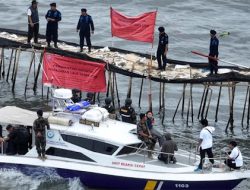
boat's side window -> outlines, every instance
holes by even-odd
[[[81,137],[74,136],[62,134],[61,135],[64,141],[68,142],[86,149],[89,150],[100,153],[110,155],[112,155],[118,148],[119,147],[108,143],[103,142],[91,139],[89,139]]]
[[[52,147],[50,147],[46,152],[47,155],[62,157],[67,158],[81,160],[94,162],[96,162],[83,154],[79,152],[72,151],[58,148]]]
[[[134,144],[123,147],[119,153],[116,155],[121,155],[133,153],[137,151],[138,149],[142,144],[140,143],[138,144]]]

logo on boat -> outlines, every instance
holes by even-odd
[[[53,138],[54,136],[54,132],[52,131],[48,131],[47,134],[48,139],[49,138]]]

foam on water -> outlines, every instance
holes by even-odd
[[[38,168],[36,172],[31,176],[24,175],[23,173],[14,169],[0,169],[0,189],[3,190],[44,190],[42,189],[56,190],[60,189],[67,190],[84,190],[84,188],[78,178],[68,179],[64,179],[59,176],[52,170]]]

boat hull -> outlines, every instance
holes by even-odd
[[[0,168],[8,170],[16,170],[21,172],[25,175],[32,176],[40,175],[57,174],[63,178],[79,178],[84,185],[91,188],[110,189],[152,189],[171,190],[178,189],[201,190],[199,189],[206,190],[217,189],[230,190],[237,186],[243,179],[228,180],[216,181],[188,181],[188,179],[178,181],[158,180],[152,179],[154,180],[138,178],[118,176],[114,174],[112,175],[103,174],[92,172],[71,170],[69,169],[56,168],[36,166],[26,165],[20,164],[0,163]]]

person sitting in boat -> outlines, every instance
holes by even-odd
[[[134,108],[130,105],[132,105],[132,100],[129,98],[128,97],[125,101],[125,105],[120,108],[120,114],[122,118],[122,121],[125,122],[129,123],[136,124],[137,120],[136,122],[136,114]]]
[[[176,163],[176,159],[174,155],[174,152],[179,150],[178,149],[176,142],[173,139],[172,141],[171,135],[170,133],[166,133],[164,137],[165,137],[165,140],[162,146],[161,152],[163,153],[159,154],[158,159],[166,163],[167,164],[171,162]]]
[[[154,149],[156,141],[151,134],[149,130],[146,125],[146,122],[147,118],[145,114],[143,113],[141,113],[140,116],[140,120],[138,124],[137,125],[137,134],[139,139],[146,143],[147,146],[149,151],[148,152],[148,157],[151,158],[152,158],[152,152]]]
[[[228,146],[231,150],[231,152],[226,153],[228,154],[228,158],[225,160],[225,164],[230,168],[236,169],[240,169],[243,165],[243,158],[241,152],[238,147],[236,141],[231,141]]]
[[[146,115],[147,119],[146,124],[151,133],[153,137],[157,139],[160,147],[161,147],[164,140],[163,135],[153,127],[154,121],[152,110],[151,112],[150,110],[146,112]]]
[[[102,107],[105,108],[109,113],[109,118],[113,119],[117,119],[117,118],[114,106],[110,103],[112,103],[112,99],[110,97],[106,97],[108,98],[105,98],[105,105]]]
[[[72,96],[71,100],[75,103],[77,103],[81,101],[81,91],[77,89],[72,89]]]
[[[50,127],[49,123],[47,119],[43,118],[43,112],[42,110],[38,110],[37,113],[38,119],[35,120],[33,124],[33,128],[35,133],[35,143],[38,155],[38,158],[45,159],[46,159],[45,153],[46,143],[46,126],[49,131]]]
[[[95,94],[91,92],[88,92],[86,95],[86,99],[85,97],[84,101],[88,101],[89,103],[93,105],[95,103],[94,100],[94,96]]]
[[[212,152],[213,138],[212,134],[215,129],[214,127],[210,126],[208,126],[208,121],[205,119],[203,119],[200,121],[203,127],[203,128],[200,133],[200,136],[197,148],[197,151],[200,151],[200,162],[199,166],[193,171],[200,171],[202,170],[202,166],[205,158],[205,154],[207,153],[209,160],[213,165],[214,163],[213,154]]]

